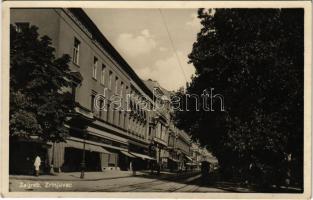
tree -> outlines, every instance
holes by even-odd
[[[202,29],[197,35],[197,39],[189,56],[190,62],[196,67],[196,74],[186,92],[201,95],[204,89],[214,88],[224,96],[225,102],[225,112],[207,112],[203,110],[199,112],[176,112],[177,125],[190,133],[195,137],[199,138],[203,145],[208,145],[210,149],[218,159],[222,173],[226,176],[235,177],[243,181],[248,180],[267,185],[274,184],[281,185],[287,176],[288,155],[292,155],[292,163],[296,166],[293,171],[294,183],[302,184],[303,174],[302,170],[303,152],[303,79],[304,57],[303,22],[304,14],[303,9],[221,9],[211,10],[199,9],[198,16],[201,21]],[[188,107],[193,107],[193,101]],[[213,106],[219,106],[215,102]]]
[[[51,141],[55,142],[64,141],[69,132],[64,125],[65,121],[69,113],[73,112],[73,102],[70,94],[66,89],[71,87],[71,78],[68,63],[71,59],[67,54],[59,58],[55,58],[55,50],[52,46],[51,40],[48,36],[39,37],[36,26],[22,27],[18,32],[14,25],[11,25],[10,30],[10,122],[10,135],[12,139],[20,137],[27,138],[34,135],[38,136],[44,141]]]

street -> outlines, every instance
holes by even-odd
[[[51,192],[60,191],[73,191],[96,192],[228,192],[224,190],[214,187],[209,187],[201,184],[201,178],[199,174],[188,175],[179,176],[161,177],[156,176],[158,175],[150,176],[139,176],[125,177],[102,180],[79,180],[71,181],[65,180],[61,181],[55,180],[28,180],[10,179],[10,191],[47,191]]]

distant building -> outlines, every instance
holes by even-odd
[[[181,162],[182,162],[179,158],[180,155],[177,147],[177,143],[179,135],[178,131],[179,131],[174,125],[172,121],[171,120],[169,128],[169,132],[168,149],[169,154],[168,161],[168,168],[170,171],[174,171],[178,170],[179,167]]]
[[[207,150],[208,149],[202,148],[201,151],[201,161],[205,161],[210,163],[213,167],[217,167],[218,165],[218,161],[216,157],[212,155],[212,153]]]
[[[169,113],[170,105],[168,99],[164,99],[164,97],[167,97],[164,92],[165,90],[155,81],[150,79],[144,82],[153,94],[153,125],[152,129],[153,131],[150,140],[151,144],[155,150],[156,155],[157,163],[160,164],[163,169],[167,168],[168,160],[167,160],[169,155],[167,147],[168,146],[169,132],[169,123],[170,117]]]
[[[191,156],[193,161],[190,163],[191,167],[195,170],[200,170],[201,161],[202,161],[201,149],[198,143],[194,142],[193,141],[191,148]]]
[[[156,81],[150,79],[145,81],[146,84],[150,89],[153,93],[154,97],[154,103],[157,108],[154,112],[156,121],[159,125],[156,133],[153,138],[153,143],[157,150],[157,159],[163,167],[163,169],[167,169],[171,171],[191,169],[190,163],[192,163],[191,152],[190,150],[191,146],[191,137],[186,133],[182,130],[178,129],[174,124],[173,114],[173,110],[171,106],[170,101],[171,92],[168,91],[160,86],[157,81]]]

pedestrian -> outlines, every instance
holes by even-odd
[[[161,168],[161,164],[159,162],[157,165],[157,173],[159,176]]]
[[[136,176],[137,164],[137,163],[134,159],[131,163],[132,173],[133,171],[133,176]]]
[[[151,169],[150,174],[154,174],[154,162],[152,160],[148,163],[150,163],[150,171]]]
[[[133,165],[131,160],[129,166],[130,171],[133,171]]]
[[[36,156],[34,164],[36,175],[37,176],[39,176],[39,172],[41,163],[41,160],[39,156]]]

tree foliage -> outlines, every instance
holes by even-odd
[[[195,104],[191,101],[188,105],[192,112],[176,112],[177,125],[190,133],[195,137],[199,138],[203,145],[207,145],[219,160],[222,173],[226,176],[236,177],[242,180],[253,180],[263,184],[283,184],[283,180],[287,177],[289,163],[287,157],[291,153],[292,173],[294,183],[301,184],[302,179],[303,143],[303,107],[304,31],[303,23],[304,11],[300,9],[218,9],[214,10],[198,9],[198,17],[201,21],[202,29],[197,35],[197,39],[189,56],[190,62],[196,67],[196,75],[185,93],[201,95],[204,89],[213,88],[224,96],[225,112],[207,112],[203,110],[199,112],[192,110]],[[178,95],[185,96],[180,91]],[[219,104],[213,103],[216,108]]]
[[[17,31],[15,26],[11,24],[10,31],[10,122],[10,135],[12,138],[21,137],[28,138],[33,135],[38,136],[45,141],[63,141],[69,132],[64,125],[65,120],[69,113],[73,111],[73,104],[70,93],[65,89],[71,87],[71,78],[68,63],[71,59],[67,54],[59,58],[55,58],[55,50],[52,45],[50,38],[46,36],[40,37],[35,26],[23,27]]]

